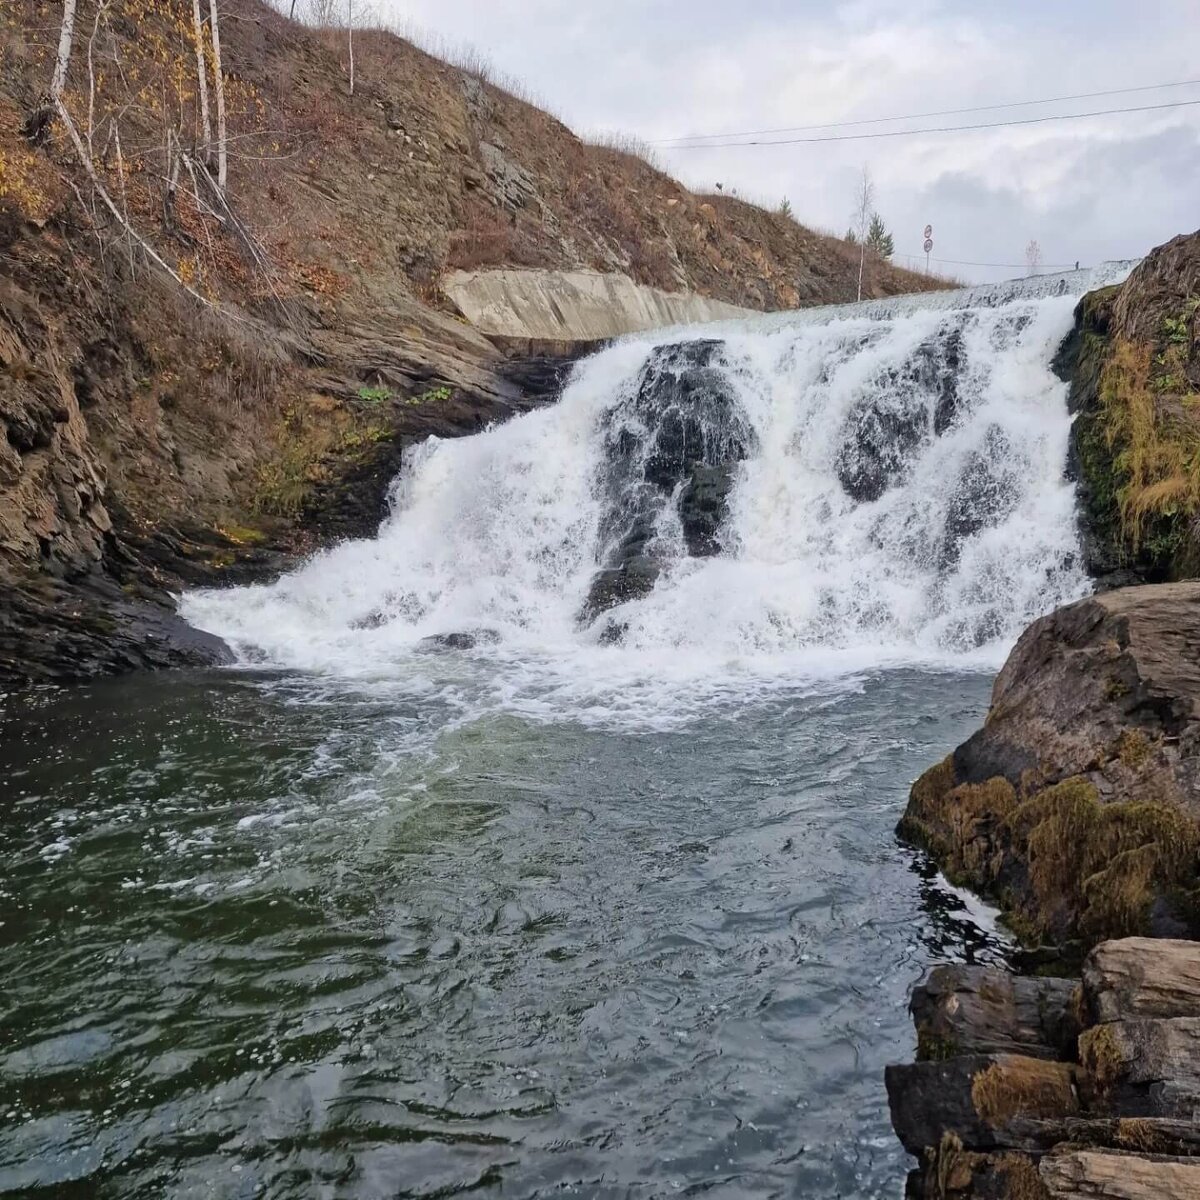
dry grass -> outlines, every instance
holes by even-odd
[[[972,1079],[971,1095],[973,1107],[984,1122],[993,1127],[1003,1127],[1016,1117],[1043,1118],[1070,1116],[1078,1111],[1078,1102],[1074,1086],[1072,1068],[1067,1064],[1014,1056],[1003,1056]]]
[[[1123,535],[1135,553],[1140,547],[1149,521],[1194,512],[1200,508],[1200,421],[1196,395],[1175,395],[1175,385],[1182,379],[1181,348],[1173,345],[1159,351],[1153,346],[1119,338],[1114,344],[1100,382],[1101,423],[1104,437],[1120,480],[1117,497]]]
[[[901,832],[931,850],[951,880],[992,892],[1002,890],[1013,863],[1022,863],[1028,890],[1007,897],[1016,925],[1032,939],[1070,931],[1091,941],[1146,933],[1149,910],[1157,897],[1166,895],[1184,915],[1196,911],[1200,878],[1200,828],[1194,820],[1168,802],[1156,801],[1149,744],[1136,733],[1120,740],[1114,752],[1128,768],[1141,771],[1144,799],[1127,803],[1102,803],[1092,783],[1076,776],[1022,798],[1008,781],[998,776],[982,784],[954,785],[950,760],[928,771],[914,786]]]
[[[637,160],[657,172],[665,172],[665,163],[658,149],[638,136],[615,131],[602,131],[582,137],[583,144],[608,151]]]

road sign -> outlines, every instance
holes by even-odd
[[[927,255],[931,253],[934,247],[933,241],[931,237],[927,236],[922,247]]]
[[[926,225],[924,232],[924,238],[927,240],[932,239],[933,229],[932,225]]]

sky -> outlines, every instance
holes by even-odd
[[[1200,79],[1200,0],[1039,0],[840,0],[686,0],[375,0],[373,15],[431,40],[472,45],[581,135],[617,131],[657,143],[683,135],[749,131],[919,113]],[[689,185],[710,191],[715,184],[774,207],[786,196],[798,221],[842,235],[852,220],[856,184],[866,166],[874,179],[877,209],[894,234],[898,262],[920,261],[924,226],[934,226],[934,268],[970,281],[1024,274],[1025,247],[1036,239],[1046,266],[1135,257],[1170,237],[1200,227],[1200,106],[966,133],[781,146],[661,150],[663,167]],[[1197,85],[964,116],[823,131],[841,133],[1006,119],[1200,99]]]

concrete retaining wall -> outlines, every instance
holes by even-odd
[[[691,293],[670,293],[639,285],[627,276],[584,271],[492,270],[454,273],[443,282],[443,290],[469,322],[482,333],[508,338],[577,342],[601,341],[631,333],[680,324],[694,324],[761,314]]]

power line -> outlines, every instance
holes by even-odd
[[[992,263],[961,260],[951,260],[933,257],[929,261],[942,265],[969,266],[974,267],[1012,269],[1025,269],[1029,266],[1028,262],[1016,263]],[[1077,264],[1073,263],[1038,263],[1039,270],[1074,270]],[[922,259],[926,256],[922,252],[918,254],[909,253],[902,256],[911,259]]]
[[[689,145],[670,146],[670,150],[712,149],[757,146],[776,146],[881,139],[933,134],[968,132],[1016,126],[1023,126],[1120,114],[1159,111],[1199,105],[1200,100],[1189,100],[1164,104],[1119,108],[1071,114],[1063,114],[968,125],[933,127],[921,129],[807,137],[766,141],[753,140]]]
[[[958,115],[1061,102],[1200,85],[1200,79],[1060,96],[1042,99],[1000,103],[973,107],[933,111],[899,116],[892,116],[748,131],[732,131],[723,133],[688,135],[649,142],[653,145],[670,145],[683,142],[696,142],[722,138],[753,137],[778,134],[853,127],[871,124],[881,124],[953,115]]]

